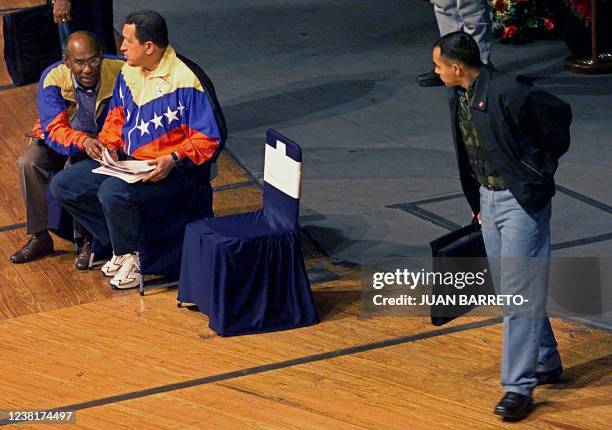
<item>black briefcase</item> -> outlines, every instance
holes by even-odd
[[[468,225],[434,240],[430,244],[432,252],[434,272],[448,273],[465,272],[481,272],[486,273],[484,286],[478,290],[478,294],[495,294],[488,267],[486,251],[480,227],[476,221]],[[440,326],[472,310],[475,305],[431,305],[430,310],[431,321],[433,325]],[[449,296],[475,292],[435,284],[432,289],[432,295],[437,296],[442,295]]]
[[[53,21],[52,5],[48,4],[22,9],[3,16],[4,54],[8,72],[14,84],[18,86],[37,82],[46,67],[61,59],[61,54],[58,29],[57,25]]]

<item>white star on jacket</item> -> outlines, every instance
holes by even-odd
[[[155,124],[155,129],[157,129],[159,127],[163,127],[162,122],[163,116],[158,116],[157,113],[154,113],[154,115],[151,121],[151,123]]]
[[[145,134],[149,134],[148,128],[149,124],[149,121],[145,122],[144,119],[141,119],[141,122],[139,126],[136,127],[141,131],[141,136],[143,136]]]
[[[155,112],[153,114],[153,118],[149,121],[145,121],[141,118],[140,124],[135,127],[139,129],[141,133],[140,136],[142,136],[146,134],[150,134],[148,128],[151,123],[155,125],[155,130],[160,127],[164,128],[163,127],[162,120],[164,115],[168,121],[168,126],[175,120],[179,121],[179,115],[182,116],[183,111],[185,108],[179,100],[179,105],[176,110],[171,110],[169,105],[165,114],[164,112],[162,117]],[[128,122],[130,117],[130,112],[126,111]]]
[[[182,104],[181,100],[180,102],[179,100],[179,107],[178,105],[177,110],[181,116],[183,115],[183,111],[185,108]]]
[[[168,121],[168,125],[172,123],[175,120],[179,121],[178,120],[177,114],[178,110],[171,111],[170,107],[168,107],[167,110],[167,112],[163,114],[163,115],[167,117]]]

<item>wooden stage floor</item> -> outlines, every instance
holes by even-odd
[[[2,61],[0,65],[0,171],[0,329],[0,410],[61,408],[76,410],[76,423],[65,428],[104,429],[474,429],[518,428],[533,429],[610,429],[612,421],[611,356],[612,348],[610,333],[561,320],[553,320],[566,370],[562,384],[535,389],[536,410],[520,424],[504,423],[491,413],[502,393],[498,380],[502,328],[497,319],[464,318],[437,329],[424,318],[360,318],[359,267],[348,267],[322,255],[304,238],[306,264],[310,271],[324,275],[312,286],[322,322],[318,325],[291,331],[225,338],[214,335],[203,314],[176,307],[176,289],[151,291],[141,298],[136,291],[113,292],[98,271],[78,272],[73,266],[74,255],[71,243],[57,239],[57,254],[25,265],[11,265],[9,255],[25,242],[24,209],[16,180],[15,161],[25,147],[24,132],[29,130],[36,116],[35,85],[13,88]],[[219,160],[219,176],[215,181],[215,213],[222,215],[251,210],[261,205],[261,189],[226,152]],[[42,2],[0,0],[0,10]],[[6,428],[42,428],[47,425],[23,424],[17,425],[0,422]]]

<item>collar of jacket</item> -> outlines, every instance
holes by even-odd
[[[169,81],[173,71],[177,56],[174,48],[170,45],[168,45],[160,62],[156,68],[148,75],[148,78],[161,78]]]
[[[123,61],[116,59],[103,56],[100,74],[100,86],[96,100],[96,105],[97,107],[102,100],[112,97],[118,70],[123,66]],[[61,65],[63,73],[65,77],[64,81],[61,86],[61,91],[62,97],[66,100],[76,103],[76,97],[72,74],[69,68],[65,65]]]
[[[86,88],[81,86],[74,75],[72,75],[73,85],[75,89],[76,90],[80,89],[84,92],[90,93],[89,92],[95,91],[97,96],[97,94],[101,86],[101,79],[99,80],[93,88]]]
[[[478,110],[485,111],[487,110],[488,96],[489,88],[492,76],[492,72],[489,67],[483,65],[480,70],[477,80],[473,89],[473,93],[470,100],[470,107]],[[463,89],[455,86],[455,93],[458,100]]]

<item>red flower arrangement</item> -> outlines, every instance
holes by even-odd
[[[510,41],[518,35],[519,29],[516,25],[508,25],[504,27],[502,34],[502,39],[505,41]]]
[[[544,38],[549,39],[557,37],[557,24],[551,10],[550,5],[553,0],[489,0],[492,8],[493,28],[494,33],[501,37],[501,41],[505,43],[512,43],[516,44],[528,42],[534,38]]]
[[[549,18],[544,18],[543,23],[544,28],[548,31],[552,31],[555,30],[556,26],[555,22],[553,19]]]

